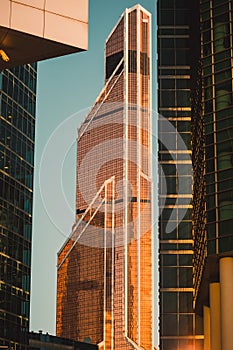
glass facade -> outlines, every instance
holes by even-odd
[[[162,213],[159,222],[159,227],[160,305],[160,350],[203,349],[203,342],[202,319],[195,315],[193,304],[193,248],[192,225],[192,156],[191,133],[191,115],[192,73],[191,69],[193,57],[193,23],[199,23],[199,13],[196,7],[197,1],[175,0],[158,0],[158,79],[159,95],[158,100],[160,120],[159,140],[172,140],[168,145],[161,141],[159,147],[160,175],[159,198]],[[171,224],[173,229],[167,230]]]
[[[232,39],[233,29],[232,21],[233,11],[233,2],[229,0],[206,1],[202,0],[200,4],[201,38],[201,56],[202,68],[201,73],[202,85],[201,108],[202,112],[201,119],[194,115],[194,127],[198,141],[201,146],[201,152],[204,153],[205,166],[197,167],[198,155],[197,148],[195,151],[194,164],[196,171],[196,177],[204,178],[204,196],[198,194],[197,183],[194,187],[194,201],[199,224],[194,226],[195,244],[194,274],[196,306],[201,313],[203,305],[209,305],[209,282],[220,282],[218,259],[224,256],[232,256],[233,250],[233,147],[232,139],[233,135],[233,120],[232,116],[233,108],[232,96],[233,86],[232,64],[233,58],[233,43]],[[201,120],[201,127],[197,124]]]
[[[233,58],[232,31],[232,1],[225,1],[201,1],[201,19],[203,27],[202,33],[203,59],[204,97],[203,99],[206,131],[206,180],[207,186],[206,191],[207,215],[208,254],[221,254],[233,249],[233,164],[232,160],[233,152],[233,121],[232,114],[233,110],[232,97],[232,62]]]
[[[0,160],[1,164],[0,171],[0,240],[0,345],[7,345],[16,350],[25,350],[27,343],[27,333],[29,329],[30,276],[31,252],[32,212],[33,180],[34,148],[35,122],[36,88],[36,63],[13,68],[0,72],[0,131],[1,135],[0,142]]]
[[[58,255],[57,322],[57,335],[69,337],[81,341],[87,338],[93,343],[100,344],[100,349],[153,349],[153,299],[152,295],[153,257],[153,250],[151,200],[151,97],[151,69],[150,65],[151,45],[151,21],[150,14],[138,5],[131,9],[126,10],[106,41],[105,56],[105,87],[79,130],[78,139],[77,173],[76,222],[71,236],[63,246]]]

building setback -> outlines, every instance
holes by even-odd
[[[99,344],[100,349],[153,349],[153,249],[151,199],[151,97],[151,15],[140,6],[136,6],[126,10],[107,39],[105,50],[105,85],[92,109],[81,126],[78,133],[76,220],[72,233],[61,249],[58,254],[57,311],[57,335],[81,341],[88,340],[92,343]]]

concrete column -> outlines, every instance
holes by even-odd
[[[233,257],[225,257],[220,259],[220,279],[221,301],[221,325],[222,335],[221,340],[222,346],[221,350],[233,350]]]
[[[220,283],[211,283],[209,287],[210,287],[210,346],[211,350],[221,350],[221,331],[220,326],[221,328],[220,315]]]
[[[210,308],[206,306],[204,306],[203,315],[204,313],[204,350],[211,350],[210,345]]]

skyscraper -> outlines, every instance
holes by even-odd
[[[71,235],[64,244],[58,254],[57,315],[57,335],[81,341],[90,341],[99,345],[101,349],[153,349],[153,251],[151,193],[151,23],[151,15],[140,6],[136,6],[130,9],[126,9],[106,41],[105,54],[105,85],[103,89],[79,130],[78,137],[76,215],[76,221]]]
[[[203,340],[201,316],[195,315],[193,305],[193,257],[192,216],[192,158],[191,135],[191,115],[192,69],[197,54],[193,42],[199,30],[199,20],[198,1],[174,0],[158,0],[158,78],[159,88],[158,109],[161,116],[159,136],[160,141],[159,158],[161,166],[160,177],[159,199],[162,212],[159,223],[159,233],[160,299],[160,350],[202,349]]]
[[[36,64],[17,67],[3,71],[0,75],[0,107],[1,153],[0,157],[1,165],[0,173],[1,189],[0,195],[1,201],[0,210],[1,214],[0,251],[0,277],[0,345],[11,345],[13,349],[26,349],[27,339],[27,333],[29,329],[30,276],[31,254],[32,214],[33,179],[34,157],[35,117],[36,93],[36,84],[37,68]]]
[[[232,12],[233,4],[231,0],[225,1],[202,0],[186,4],[192,11],[192,17],[181,17],[186,20],[187,29],[191,27],[190,36],[191,40],[186,44],[191,50],[189,61],[191,72],[190,76],[191,106],[192,123],[189,129],[192,133],[193,194],[192,227],[193,249],[193,287],[193,307],[190,304],[190,312],[196,312],[196,320],[204,319],[204,341],[203,345],[205,350],[229,350],[233,348],[233,334],[232,330],[233,318],[233,304],[232,300],[233,290],[233,245],[232,228],[233,218],[232,175],[232,77],[232,54],[233,50],[232,37]],[[160,0],[160,30],[162,18],[163,6],[165,6],[167,15],[172,13],[170,8],[175,7],[171,17],[175,24],[178,19],[180,5],[186,3],[180,0],[167,2]],[[158,32],[161,36],[161,42],[159,49],[163,54],[167,47],[165,42],[163,43],[166,33]],[[164,30],[170,30],[168,19],[164,17]],[[160,82],[160,96],[164,95],[162,75]],[[162,300],[161,315],[160,320],[164,319],[163,310],[166,306]],[[176,46],[173,54],[177,57],[177,49],[182,46]],[[163,328],[161,329],[161,337],[163,342]],[[175,35],[181,27],[177,26]],[[163,263],[161,259],[161,266],[163,270]],[[167,59],[161,56],[160,60]],[[171,81],[168,85],[171,89]],[[168,332],[166,326],[164,331]],[[161,293],[163,298],[163,289]]]
[[[224,0],[214,1],[200,1],[201,41],[201,62],[199,84],[196,88],[202,87],[202,93],[198,95],[193,121],[193,144],[195,145],[193,161],[194,167],[194,246],[195,250],[194,259],[194,285],[195,289],[194,298],[195,309],[204,319],[205,341],[205,349],[217,350],[215,349],[227,350],[233,348],[233,334],[232,330],[233,318],[233,304],[232,299],[233,289],[233,202],[232,179],[233,175],[232,148],[233,127],[232,106],[232,68],[233,50],[232,37],[233,29],[232,24],[233,2]]]

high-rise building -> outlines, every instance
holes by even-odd
[[[192,158],[191,135],[191,115],[192,69],[194,62],[194,57],[198,56],[199,50],[195,53],[193,43],[199,30],[199,20],[198,1],[174,0],[158,0],[158,85],[159,89],[158,108],[160,115],[159,136],[160,144],[159,148],[160,174],[159,200],[162,211],[159,222],[159,255],[160,277],[160,350],[202,349],[203,344],[202,325],[202,318],[196,314],[193,306],[193,257],[192,214]]]
[[[33,182],[34,152],[35,120],[36,90],[36,80],[37,72],[35,64],[18,67],[3,71],[0,75],[0,128],[1,132],[0,147],[0,160],[1,164],[0,175],[1,188],[0,192],[1,204],[0,210],[1,214],[0,251],[0,320],[0,345],[10,345],[14,349],[26,349],[27,339],[27,333],[29,329],[30,274],[31,254],[32,212]]]
[[[179,52],[185,48],[190,50],[190,54],[186,61],[190,73],[185,77],[191,93],[190,107],[191,107],[192,122],[188,129],[192,134],[193,194],[192,225],[192,234],[188,237],[193,239],[193,281],[189,283],[193,296],[193,302],[189,308],[190,313],[196,321],[192,323],[198,325],[201,318],[204,322],[204,340],[203,345],[205,350],[229,350],[233,348],[233,334],[232,330],[233,318],[233,304],[232,300],[233,290],[233,239],[232,230],[233,226],[232,153],[233,120],[232,115],[232,70],[233,48],[232,37],[233,29],[232,25],[233,5],[232,0],[220,0],[216,1],[208,0],[194,1],[189,3],[179,0],[165,1],[159,0],[159,53],[160,65],[159,69],[160,111],[164,115],[164,103],[168,103],[169,107],[165,112],[165,117],[172,109],[172,89],[174,89],[173,97],[178,105],[179,99],[179,92],[178,79],[181,79],[180,72],[181,67],[176,67],[178,76],[172,85],[171,79],[175,79],[175,73],[171,73],[172,66],[170,57],[172,52],[168,55],[172,43],[174,59],[179,58]],[[164,267],[169,263],[169,259],[162,261],[163,249],[160,243],[161,255],[160,263],[161,269],[161,311],[160,315],[161,325],[161,342],[166,350],[172,348],[172,343],[164,345],[164,340],[169,341],[169,322],[163,326],[163,321],[172,316],[164,312],[169,302],[173,305],[170,293],[166,303],[163,299],[164,293],[163,278],[165,274]],[[190,328],[189,335],[193,334],[195,338],[193,345],[195,349],[199,346],[199,328]],[[193,16],[180,15],[183,6],[188,6]],[[181,31],[182,27],[187,30],[187,44],[181,41]],[[176,326],[183,314],[178,305],[173,313],[177,313]],[[165,172],[167,181],[169,184],[170,173]],[[160,153],[163,164],[162,154],[167,152],[161,148]],[[167,59],[168,63],[166,68],[162,62]],[[177,334],[177,343],[182,338]],[[163,229],[160,224],[160,236]],[[183,105],[178,110],[183,111]],[[177,269],[177,277],[180,275]],[[178,124],[177,131],[180,132]],[[163,224],[163,213],[161,222]]]
[[[35,61],[79,51],[87,49],[88,9],[88,0],[81,0],[78,5],[73,1],[68,0],[65,4],[56,4],[52,1],[40,2],[6,0],[2,0],[0,16],[0,169],[0,307],[0,346],[5,346],[15,350],[25,350],[28,344],[30,289],[31,246],[32,218],[33,180],[34,150],[36,89],[37,66]],[[26,65],[16,67],[19,63]]]
[[[233,12],[233,0],[202,1],[200,3],[200,13],[201,29],[200,33],[201,53],[201,62],[199,78],[196,87],[197,91],[202,86],[202,93],[196,94],[196,108],[193,115],[193,136],[194,152],[193,156],[194,174],[194,246],[195,250],[194,259],[194,303],[196,311],[204,317],[205,349],[220,350],[233,349],[233,303],[232,299],[233,291],[233,163],[233,145],[232,141],[233,135],[233,125],[232,74],[233,46],[232,38],[233,30],[232,20]]]
[[[153,251],[151,193],[151,15],[139,5],[130,9],[126,9],[106,41],[105,54],[105,86],[78,131],[76,221],[72,233],[58,253],[57,314],[57,335],[81,341],[89,341],[99,345],[101,349],[153,349]]]

